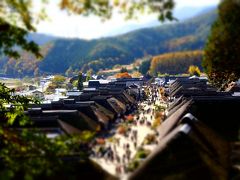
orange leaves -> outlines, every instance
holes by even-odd
[[[203,54],[203,51],[198,50],[196,51],[186,51],[182,52],[168,53],[153,57],[150,67],[150,71],[152,75],[155,75],[159,73],[177,74],[186,73],[190,65],[196,65],[200,67]]]
[[[96,140],[97,144],[102,145],[106,144],[105,143],[105,139],[101,138],[97,138]]]
[[[69,6],[69,0],[62,0],[60,4],[60,8],[63,9],[64,9]]]
[[[118,133],[121,134],[125,134],[126,132],[126,128],[123,126],[119,126],[117,130]]]
[[[131,115],[125,116],[125,118],[127,122],[133,122],[134,118],[134,116],[130,114]]]
[[[132,78],[131,74],[130,76],[128,72],[123,72],[125,73],[118,73],[114,76],[117,78]]]

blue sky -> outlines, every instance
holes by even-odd
[[[119,14],[115,14],[112,19],[105,22],[103,22],[97,17],[83,17],[74,15],[70,16],[65,12],[61,11],[57,6],[58,0],[50,1],[46,8],[49,18],[49,20],[38,23],[37,28],[38,32],[43,33],[49,34],[62,37],[73,38],[91,39],[115,35],[127,32],[135,29],[157,25],[156,19],[157,19],[156,15],[143,15],[137,20],[133,20],[125,21],[123,17]],[[205,7],[216,5],[221,1],[219,0],[175,0],[176,6],[174,11],[182,13],[181,9],[182,10],[188,10],[188,14],[193,14],[198,11]]]

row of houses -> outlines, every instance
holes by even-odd
[[[136,104],[139,97],[140,99],[143,82],[141,79],[120,79],[113,82],[102,84],[96,81],[90,81],[89,86],[82,91],[72,91],[67,93],[67,98],[64,98],[57,101],[52,101],[51,103],[35,104],[30,105],[29,109],[25,113],[29,116],[33,123],[25,126],[25,128],[37,128],[48,135],[48,137],[55,137],[61,134],[73,134],[80,133],[85,130],[96,131],[104,131],[109,129],[114,121],[118,118],[133,111],[136,106]],[[15,126],[18,126],[16,121]],[[133,82],[135,83],[128,83]]]
[[[240,106],[240,97],[234,95],[235,91],[219,92],[206,81],[195,77],[196,78],[179,78],[169,85],[168,94],[171,101],[166,112],[167,117],[159,127],[158,130],[159,135],[158,140],[159,143],[157,148],[140,166],[134,173],[130,175],[129,179],[233,179],[239,177],[239,168],[240,163],[239,152],[239,136],[240,122],[238,116],[238,109]]]

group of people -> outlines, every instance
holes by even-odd
[[[139,140],[139,135],[138,126],[145,126],[152,129],[152,123],[154,119],[155,111],[154,106],[156,102],[160,98],[158,89],[155,87],[149,87],[148,92],[149,92],[148,97],[145,101],[139,102],[138,107],[133,113],[134,118],[133,122],[127,124],[127,128],[125,133],[121,134],[116,133],[110,138],[112,138],[111,142],[106,139],[106,144],[98,145],[96,146],[93,155],[96,158],[102,159],[106,165],[115,167],[115,174],[119,175],[128,173],[128,165],[134,157],[139,148],[142,148],[143,144]],[[122,119],[117,119],[118,127],[123,123],[126,127],[126,122]]]

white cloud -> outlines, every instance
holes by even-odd
[[[69,15],[65,12],[61,11],[57,5],[59,1],[51,1],[47,6],[46,10],[51,21],[44,21],[37,25],[38,32],[42,33],[53,34],[51,35],[66,37],[71,38],[76,37],[86,39],[90,39],[102,37],[115,34],[119,32],[119,30],[123,29],[123,31],[129,27],[139,26],[142,24],[146,24],[157,19],[156,15],[143,15],[136,20],[125,21],[123,17],[116,13],[113,18],[103,23],[98,17],[82,17],[74,15]],[[176,0],[176,8],[206,6],[217,4],[221,0],[180,0]]]

